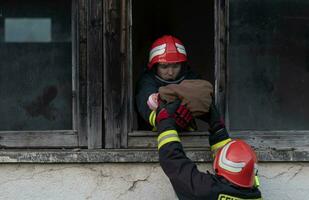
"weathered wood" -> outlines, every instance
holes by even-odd
[[[120,96],[121,92],[120,71],[120,29],[119,31],[120,26],[119,5],[119,1],[115,0],[106,0],[103,7],[104,9],[104,25],[103,29],[104,35],[104,68],[104,108],[105,130],[105,148],[115,148],[120,146],[121,128],[121,111]]]
[[[87,80],[88,84],[87,93],[87,102],[88,134],[88,148],[102,148],[102,120],[103,122],[102,113],[103,100],[102,96],[103,68],[102,69],[103,41],[103,19],[102,10],[103,6],[102,4],[102,0],[93,0],[91,1],[87,1],[88,5],[88,18],[87,25],[88,29],[87,36]]]
[[[71,14],[72,20],[71,30],[72,40],[71,38],[72,44],[72,129],[77,131],[78,127],[78,108],[77,110],[78,104],[78,99],[77,101],[78,95],[78,71],[78,67],[77,67],[79,51],[78,46],[79,41],[78,38],[78,32],[79,30],[77,24],[78,26],[78,14],[79,10],[78,9],[78,5],[76,1],[73,1],[72,4],[72,16]]]
[[[78,131],[79,146],[87,146],[87,106],[87,5],[86,0],[79,0],[76,7],[77,13],[77,22],[76,27],[78,34],[76,37],[76,46],[77,48],[76,53],[77,61],[76,65],[77,67],[76,73],[77,83],[76,91],[77,97],[77,110],[76,119],[77,123],[76,127]]]
[[[229,125],[228,115],[227,96],[227,78],[228,80],[227,73],[227,56],[228,34],[228,0],[216,0],[214,8],[215,12],[215,93],[216,103],[220,112],[224,115],[227,128]]]
[[[105,131],[105,148],[121,148],[127,146],[127,134],[132,125],[131,121],[132,99],[132,83],[131,66],[128,66],[128,40],[129,42],[127,27],[127,18],[126,1],[114,0],[106,0],[104,3],[104,47],[104,105]]]
[[[158,134],[158,132],[148,131],[133,131],[128,134],[128,136],[138,137],[149,136],[157,136]],[[182,132],[178,134],[181,136],[207,136],[210,134],[207,131],[203,132],[199,131],[195,131],[193,132]]]
[[[120,65],[121,77],[121,102],[122,116],[121,114],[122,120],[121,129],[120,136],[121,134],[120,141],[120,148],[127,148],[127,140],[128,132],[131,131],[133,123],[133,93],[132,84],[133,86],[132,79],[132,65],[129,64],[129,58],[130,60],[129,53],[130,49],[129,42],[131,39],[129,33],[128,9],[128,5],[129,1],[125,0],[121,0],[121,8],[120,6],[121,17],[120,21],[121,27],[120,35],[121,39],[120,43],[121,67]],[[119,149],[119,146],[115,147]]]
[[[144,136],[146,137],[129,137],[128,142],[129,149],[130,148],[157,148],[157,137],[150,137]],[[196,147],[194,148],[209,148],[209,146],[208,137],[204,136],[184,136],[180,138],[184,147],[192,148]]]
[[[126,49],[127,54],[127,58],[128,78],[128,91],[127,96],[129,97],[128,100],[128,106],[127,111],[128,109],[128,114],[127,119],[123,119],[127,121],[127,125],[128,123],[127,129],[125,133],[123,133],[127,135],[126,139],[123,144],[124,147],[127,146],[128,141],[127,140],[128,135],[127,134],[133,130],[134,118],[134,103],[133,82],[133,53],[132,36],[133,38],[132,26],[133,22],[132,21],[132,0],[127,0],[127,11],[128,9],[127,16],[126,30],[127,36],[127,51]]]
[[[230,132],[230,136],[234,139],[242,139],[248,142],[252,146],[256,149],[270,149],[281,150],[301,148],[309,148],[309,131],[292,131],[288,132],[282,131],[238,131],[236,132]],[[129,147],[148,148],[155,148],[157,144],[156,142],[157,132],[137,132],[130,133],[129,142]],[[190,135],[196,132],[188,133],[180,133],[180,136],[185,147],[197,147],[195,148],[204,147],[209,147],[208,142],[208,133],[198,132],[194,135]]]
[[[70,150],[15,150],[9,149],[11,150],[0,150],[0,163],[105,163],[110,162],[123,163],[128,162],[130,163],[135,162],[139,163],[158,162],[158,155],[156,149],[151,150],[141,149],[132,149],[128,150],[116,149],[86,150],[84,149],[79,151],[78,149]],[[309,162],[309,149],[285,150],[265,150],[261,149],[256,151],[260,162],[305,162]],[[187,156],[195,162],[212,162],[212,157],[210,151],[203,149],[185,149]]]
[[[64,130],[63,131],[59,130],[60,131],[4,131],[0,132],[0,147],[5,148],[72,148],[78,146],[77,132]]]
[[[288,132],[282,131],[239,131],[235,132],[230,132],[231,137],[233,138],[237,138],[245,140],[255,148],[258,149],[288,149],[301,148],[305,148],[309,147],[309,131],[292,131]]]

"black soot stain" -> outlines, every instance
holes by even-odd
[[[56,109],[52,104],[52,102],[56,97],[58,93],[57,87],[55,86],[48,86],[43,89],[42,94],[41,94],[34,99],[34,100],[27,104],[23,106],[23,107],[30,116],[35,117],[42,116],[47,119],[50,120],[55,120],[56,118]]]

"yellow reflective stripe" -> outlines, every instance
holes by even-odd
[[[164,145],[171,142],[180,142],[180,138],[178,136],[178,132],[175,130],[168,130],[164,132],[163,132],[159,135],[157,139],[158,143],[158,149],[159,149]]]
[[[171,134],[172,135],[176,134],[177,138],[178,136],[178,134],[176,130],[168,130],[164,132],[162,132],[158,137],[157,139],[158,143],[161,139],[161,138]]]
[[[227,144],[227,143],[231,141],[231,138],[227,138],[229,139],[226,139],[211,146],[211,151],[215,151],[220,148]]]
[[[158,145],[158,149],[159,149],[164,145],[171,142],[180,142],[180,138],[175,136],[176,137],[172,137],[162,140]]]
[[[158,140],[159,145],[162,141],[163,141],[169,138],[175,137],[179,137],[178,136],[177,134],[169,134],[163,137],[160,137],[162,138]]]
[[[264,200],[261,198],[249,199],[245,199],[237,197],[224,194],[220,194],[217,200]]]
[[[256,175],[255,178],[254,186],[257,187],[261,186],[260,185],[259,177]]]
[[[157,111],[152,111],[149,116],[149,120],[150,126],[151,124],[154,128],[155,126],[156,112]]]

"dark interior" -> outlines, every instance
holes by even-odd
[[[205,79],[214,84],[214,1],[195,1],[175,0],[165,1],[161,0],[151,1],[141,1],[133,0],[132,10],[133,26],[133,35],[132,39],[133,51],[133,81],[134,87],[140,75],[146,68],[148,60],[149,49],[153,41],[165,34],[173,35],[181,40],[184,44],[188,55],[189,63],[193,70],[200,74]],[[199,130],[205,129],[205,125],[198,122]],[[136,120],[135,119],[134,129],[138,129]]]
[[[238,0],[230,3],[229,17],[230,21],[229,28],[230,32],[229,37],[229,51],[228,65],[230,69],[229,74],[229,92],[228,101],[230,124],[230,130],[279,130],[283,131],[288,130],[308,130],[309,109],[308,105],[309,97],[308,89],[309,81],[309,11],[308,13],[309,2],[304,0],[290,2],[278,0],[268,1],[250,1],[250,3]]]

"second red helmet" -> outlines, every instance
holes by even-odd
[[[156,40],[152,45],[150,50],[149,57],[148,67],[149,71],[156,63],[174,63],[183,62],[187,61],[187,56],[185,48],[182,42],[178,39],[172,36],[168,35],[164,35]]]
[[[241,140],[233,140],[227,144],[217,152],[213,165],[217,175],[224,177],[231,182],[239,186],[246,188],[250,188],[254,186],[255,176],[257,172],[257,158],[255,153],[253,149],[245,142]]]

